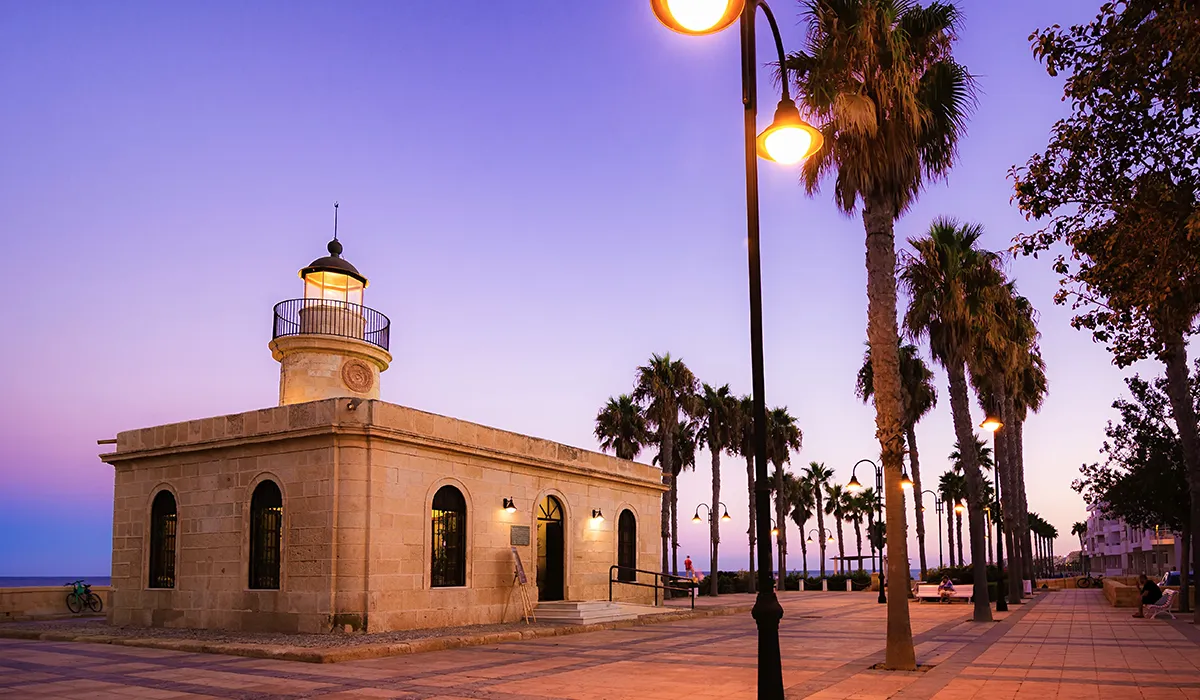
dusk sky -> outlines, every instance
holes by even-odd
[[[325,252],[337,199],[346,258],[372,280],[364,303],[391,317],[393,364],[381,379],[383,400],[594,450],[593,417],[607,397],[631,390],[634,368],[655,352],[682,357],[702,380],[750,392],[741,101],[737,30],[698,39],[671,33],[655,20],[645,0],[486,2],[52,2],[0,1],[0,217],[8,301],[0,309],[0,576],[109,574],[113,470],[96,457],[120,430],[273,406],[278,400],[278,367],[268,349],[272,305],[303,294],[295,271]],[[853,395],[867,325],[862,219],[838,213],[828,193],[809,199],[797,184],[797,170],[761,162],[766,401],[796,414],[805,439],[791,469],[822,460],[844,483],[857,459],[878,457],[872,410]],[[898,244],[925,231],[936,215],[982,223],[988,248],[1003,249],[1028,226],[1009,200],[1008,168],[1045,147],[1051,124],[1065,113],[1060,84],[1033,59],[1027,38],[1034,28],[1089,19],[1101,0],[964,0],[965,24],[956,54],[980,80],[979,105],[948,183],[931,186],[896,226]],[[1009,270],[1039,311],[1051,393],[1025,429],[1029,505],[1059,529],[1058,553],[1079,548],[1070,525],[1084,516],[1083,502],[1068,486],[1082,461],[1094,461],[1124,375],[1051,298],[1058,285],[1047,260],[1017,259]],[[723,528],[722,569],[747,565],[745,461],[725,457],[722,496],[734,519]],[[939,407],[917,427],[925,479],[933,487],[954,444],[944,373],[938,370]],[[681,550],[707,569],[707,534],[688,520],[711,491],[708,453],[680,484]],[[789,51],[803,45],[798,3],[775,2]],[[777,94],[764,68],[761,125],[768,123]],[[936,523],[930,506],[928,557],[937,562]],[[800,567],[798,534],[793,526],[790,566]],[[760,57],[771,56],[765,22],[759,34]]]

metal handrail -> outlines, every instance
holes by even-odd
[[[330,335],[361,340],[388,351],[390,339],[390,319],[379,311],[361,305],[342,301],[310,298],[285,300],[274,306],[272,339],[286,336],[309,335]]]
[[[658,606],[658,589],[663,589],[663,599],[665,604],[667,590],[680,591],[690,594],[691,610],[695,608],[696,591],[698,587],[695,581],[688,577],[681,576],[617,565],[611,565],[610,569],[609,582],[609,602],[613,601],[613,584],[617,583],[634,586],[655,588],[654,606]],[[614,579],[614,573],[619,571],[638,573],[644,573],[655,577],[656,583],[646,583]],[[686,581],[689,585],[680,587],[667,585],[666,580],[681,581]],[[664,583],[657,583],[660,578]]]

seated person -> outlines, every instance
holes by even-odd
[[[1164,596],[1161,588],[1154,582],[1148,579],[1144,573],[1138,575],[1138,581],[1141,592],[1141,605],[1138,612],[1132,616],[1138,618],[1144,618],[1145,605],[1154,605],[1160,603]]]
[[[955,590],[954,585],[951,581],[948,576],[944,576],[941,582],[938,586],[938,592],[942,601],[949,601],[952,597]]]

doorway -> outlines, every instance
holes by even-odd
[[[548,495],[537,505],[537,584],[539,601],[555,601],[564,599],[565,561],[565,534],[562,504],[553,496]]]

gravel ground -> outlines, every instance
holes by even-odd
[[[521,622],[416,630],[410,630],[370,634],[307,634],[243,633],[214,630],[167,628],[118,627],[108,625],[103,618],[76,618],[57,620],[0,623],[0,629],[33,630],[43,632],[63,632],[86,636],[106,636],[126,638],[149,638],[169,640],[197,640],[206,642],[278,645],[309,648],[340,647],[403,642],[419,639],[518,631],[534,628],[550,628],[562,626],[551,623],[527,623]]]

